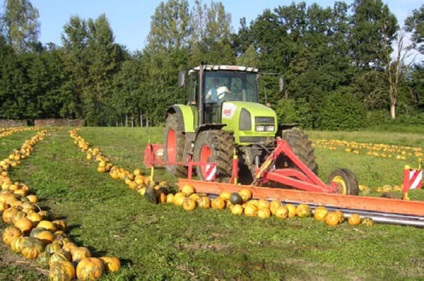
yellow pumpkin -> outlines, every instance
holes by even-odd
[[[252,192],[250,190],[246,189],[242,189],[239,193],[243,200],[245,202],[251,199],[252,197]]]
[[[340,223],[344,222],[345,218],[343,212],[342,212],[339,210],[335,210],[334,212],[338,214],[339,218],[339,223]]]
[[[310,217],[312,214],[310,206],[306,204],[299,204],[296,208],[296,215],[301,218]]]
[[[286,219],[288,216],[289,212],[288,208],[284,205],[283,205],[276,207],[275,214],[274,214],[277,218]]]
[[[272,215],[275,215],[275,212],[279,206],[283,205],[282,204],[280,200],[272,200],[270,203],[270,210]]]
[[[54,262],[50,268],[48,277],[49,281],[70,281],[75,279],[76,272],[74,266],[70,261],[64,260]]]
[[[43,230],[34,235],[34,237],[44,242],[46,245],[51,243],[53,242],[55,238],[52,232],[47,230]]]
[[[260,207],[257,212],[257,216],[263,219],[268,218],[271,216],[271,212],[269,208],[267,207]]]
[[[296,216],[296,206],[292,204],[287,204],[285,205],[288,210],[288,217],[291,218],[292,218]]]
[[[171,194],[168,194],[166,199],[166,203],[173,203],[174,198],[174,194],[170,193]]]
[[[39,256],[38,255],[44,251],[44,244],[42,241],[32,237],[29,237],[24,241],[21,252],[23,256],[27,259],[35,259]]]
[[[362,219],[361,224],[367,226],[367,227],[371,227],[375,224],[374,223],[373,219],[369,217],[366,217]]]
[[[4,223],[8,224],[12,223],[12,220],[15,215],[20,211],[16,208],[11,207],[11,208],[6,209],[3,213],[2,216]]]
[[[234,204],[236,205],[231,206],[231,213],[234,215],[242,215],[244,210],[242,206],[243,205],[238,204]]]
[[[52,253],[49,259],[49,261],[48,263],[50,267],[56,262],[61,261],[71,261],[71,254],[68,252],[62,249],[60,249]]]
[[[340,218],[339,214],[334,211],[331,211],[327,213],[324,219],[325,224],[329,226],[335,226],[339,224],[340,222]]]
[[[107,272],[116,272],[121,269],[121,264],[119,259],[115,257],[108,257],[104,256],[99,258],[102,261]]]
[[[231,196],[231,193],[227,191],[224,191],[220,193],[219,196],[221,198],[226,201],[229,201]]]
[[[226,205],[226,201],[222,198],[220,197],[216,197],[216,198],[212,200],[211,205],[212,205],[212,209],[216,209],[219,210],[225,209]]]
[[[314,217],[315,219],[320,221],[324,221],[325,217],[325,216],[328,212],[327,208],[323,206],[317,206],[314,211]]]
[[[72,256],[72,261],[74,261],[74,262],[82,260],[82,259],[91,257],[91,254],[87,247],[75,247],[73,248],[71,248],[70,252]]]
[[[209,209],[211,206],[211,202],[210,198],[206,196],[202,196],[198,201],[198,204],[199,208],[205,209]]]
[[[251,217],[256,216],[258,209],[258,207],[256,205],[252,204],[246,204],[245,209],[244,207],[244,212],[245,216],[247,216]]]
[[[187,211],[191,211],[195,209],[197,205],[196,201],[190,198],[185,198],[182,207],[183,205],[183,209]]]
[[[69,243],[64,243],[62,247],[62,249],[64,249],[65,251],[72,252],[70,251],[74,248],[77,248],[77,245],[76,244],[72,242],[67,242]]]
[[[351,225],[356,226],[354,225],[359,225],[361,222],[361,218],[359,214],[351,214],[348,219],[348,224]]]
[[[55,225],[50,221],[46,220],[44,220],[40,221],[37,225],[37,228],[43,228],[47,230],[53,231],[53,232],[57,230]]]
[[[31,195],[27,195],[26,197],[29,201],[29,202],[33,203],[37,203],[38,202],[38,198],[37,195],[33,195],[33,194]]]
[[[20,253],[22,249],[22,247],[25,241],[26,237],[22,236],[20,236],[12,242],[10,246],[11,246],[12,251],[17,252],[15,253]]]
[[[195,192],[195,190],[193,186],[189,184],[185,184],[181,189],[181,193],[185,194],[183,195],[187,197],[189,196]]]
[[[65,231],[67,227],[67,225],[65,221],[63,220],[53,220],[52,222],[56,228],[56,230],[58,230]]]
[[[80,280],[95,280],[100,278],[104,273],[104,267],[103,263],[100,259],[91,257],[89,258],[84,258],[78,262],[78,264],[76,270],[76,275],[79,281]]]

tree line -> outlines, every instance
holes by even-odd
[[[424,55],[424,5],[417,7],[401,26],[387,5],[381,0],[355,0],[351,5],[338,1],[331,7],[322,7],[318,4],[294,3],[265,10],[249,23],[242,17],[238,31],[232,30],[232,18],[221,2],[211,1],[209,5],[197,0],[190,6],[187,0],[169,0],[160,3],[152,16],[146,47],[131,53],[124,45],[117,43],[106,15],[102,14],[95,19],[72,16],[63,27],[61,45],[39,43],[38,36],[40,27],[38,10],[27,0],[5,0],[0,16],[0,119],[25,119],[56,118],[85,119],[88,126],[155,126],[163,124],[165,110],[170,104],[186,102],[186,91],[177,87],[178,73],[205,62],[212,64],[234,64],[256,66],[261,72],[259,89],[261,102],[267,102],[276,110],[281,122],[296,122],[311,129],[354,129],[396,122],[411,124],[424,124],[424,60],[414,58],[415,54]],[[278,91],[279,77],[284,77],[284,93]]]

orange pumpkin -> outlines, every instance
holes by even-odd
[[[69,243],[64,243],[62,247],[62,249],[64,249],[65,251],[72,252],[70,251],[74,248],[77,248],[77,245],[76,244],[72,242],[67,242]]]
[[[2,216],[4,223],[8,224],[12,223],[12,220],[15,215],[20,211],[16,208],[11,207],[11,208],[6,209],[3,213]]]
[[[340,218],[339,214],[334,211],[332,211],[327,213],[324,219],[324,222],[329,226],[335,226],[339,224],[340,222]]]
[[[212,209],[216,209],[219,210],[225,209],[226,205],[226,201],[222,198],[220,197],[216,197],[216,198],[212,200],[211,205],[212,205]]]
[[[359,225],[361,222],[361,218],[359,214],[351,214],[348,219],[348,224],[351,225],[356,226],[354,225]]]
[[[23,234],[28,234],[32,228],[33,226],[33,222],[27,218],[25,217],[23,217],[15,221],[14,225],[20,229]]]
[[[12,242],[19,237],[22,236],[22,233],[20,229],[14,226],[9,226],[5,228],[2,235],[2,241],[7,245],[11,245]]]
[[[58,230],[65,231],[67,227],[67,225],[65,221],[63,220],[53,220],[52,222],[56,228],[56,230]]]
[[[115,272],[119,270],[121,268],[121,264],[119,259],[115,257],[109,257],[103,256],[105,257],[100,257],[101,262],[102,261],[107,272]]]
[[[69,281],[74,280],[76,271],[74,265],[69,261],[63,260],[55,262],[51,265],[49,272],[48,279],[52,281]]]
[[[343,213],[339,210],[335,210],[334,212],[339,216],[339,223],[340,223],[344,222],[345,218]]]
[[[103,263],[100,259],[91,257],[89,258],[84,258],[78,262],[78,264],[76,270],[76,275],[79,280],[95,280],[100,278],[104,273],[104,265]]]

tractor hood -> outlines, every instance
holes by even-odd
[[[224,130],[233,131],[236,143],[240,145],[246,145],[254,143],[259,143],[264,144],[270,141],[274,140],[277,130],[277,117],[275,111],[269,107],[258,103],[238,101],[223,102],[222,109],[222,123],[226,124]]]

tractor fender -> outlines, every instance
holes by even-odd
[[[228,124],[224,124],[220,123],[222,124],[204,124],[198,127],[196,131],[195,138],[196,140],[198,135],[198,134],[203,131],[212,130],[220,130],[225,126]]]
[[[178,104],[176,104],[169,107],[166,112],[166,115],[171,114],[177,114],[178,118],[182,118],[183,120],[183,126],[184,124],[183,132],[195,132],[194,125],[194,115],[191,107],[186,105]]]

